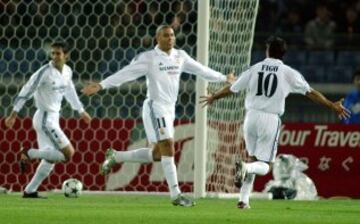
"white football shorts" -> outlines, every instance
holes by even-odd
[[[45,111],[37,110],[33,118],[33,126],[36,132],[38,145],[40,149],[45,149],[49,148],[53,149],[60,150],[70,144],[69,140],[65,134],[61,129],[59,123],[59,113],[49,112]]]
[[[142,117],[145,130],[149,143],[156,143],[159,141],[167,139],[174,139],[174,129],[175,109],[175,105],[167,105],[161,104],[149,99],[145,99],[143,106]]]
[[[281,126],[281,121],[279,115],[255,110],[250,110],[246,112],[244,124],[244,135],[246,146],[247,151],[250,156],[255,156],[258,160],[268,162],[274,162],[276,155],[278,146],[278,142],[279,134]]]

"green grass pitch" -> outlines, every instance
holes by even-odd
[[[190,208],[174,207],[167,196],[101,195],[86,194],[76,199],[69,199],[58,193],[47,193],[48,199],[22,199],[19,194],[0,194],[0,224],[20,224],[24,223],[35,224],[99,224],[134,223],[145,224],[150,223],[159,224],[164,223],[168,224],[177,223],[182,224],[199,223],[214,224],[234,223],[243,224],[248,223],[255,224],[259,223],[267,224],[278,223],[302,224],[306,223],[323,224],[328,223],[341,224],[346,223],[353,224],[360,223],[360,200],[330,200],[308,201],[278,201],[252,200],[250,210],[240,210],[236,208],[236,199],[198,199],[195,207]]]

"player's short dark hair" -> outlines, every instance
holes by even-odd
[[[156,32],[156,36],[158,36],[158,35],[162,30],[170,28],[172,29],[172,26],[171,25],[163,24],[165,25],[161,25],[157,27]]]
[[[360,69],[358,70],[357,70],[353,73],[352,80],[353,82],[357,76],[360,76]]]
[[[66,55],[69,51],[69,46],[65,41],[59,40],[54,41],[51,45],[51,47],[54,47],[61,48]]]
[[[269,55],[269,57],[278,59],[282,59],[285,53],[286,53],[287,47],[285,40],[282,39],[282,38],[275,36],[271,36],[267,39],[266,44],[266,45]]]

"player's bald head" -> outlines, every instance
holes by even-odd
[[[270,36],[266,42],[266,48],[269,57],[278,59],[282,59],[285,53],[286,53],[287,47],[285,40],[282,39],[282,38],[274,36]]]

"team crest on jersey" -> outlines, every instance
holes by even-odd
[[[181,55],[177,55],[176,57],[175,55],[175,63],[177,64],[181,64],[182,60],[180,56]]]
[[[164,135],[165,134],[165,130],[162,128],[160,128],[159,131],[161,135]]]

